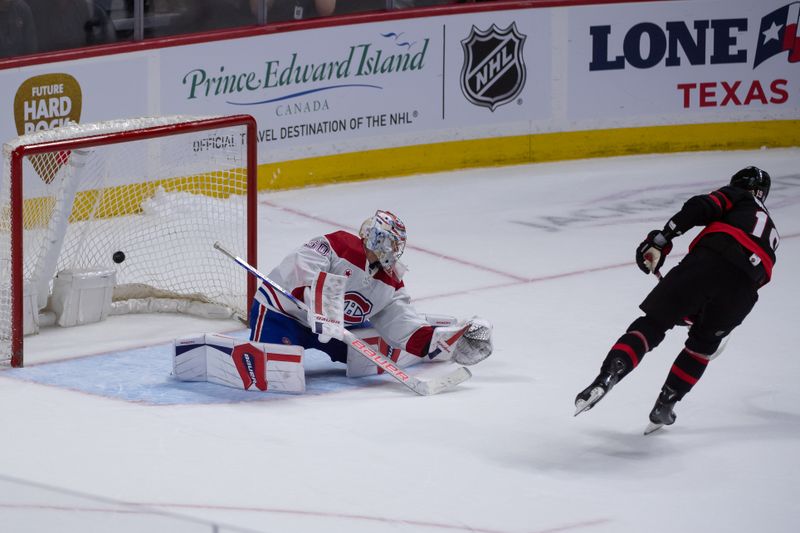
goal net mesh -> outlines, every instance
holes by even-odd
[[[160,117],[68,126],[27,135],[4,145],[3,174],[0,195],[0,360],[9,358],[8,349],[12,326],[11,305],[11,258],[14,247],[22,249],[23,287],[40,311],[47,309],[55,275],[66,269],[114,269],[116,278],[113,300],[117,301],[133,298],[171,298],[217,304],[241,316],[247,316],[247,279],[235,263],[212,248],[216,240],[246,258],[248,247],[248,189],[246,125],[240,124],[199,131],[181,129],[181,125],[198,121],[193,117]],[[22,157],[22,221],[11,220],[12,153],[20,146],[28,147],[56,141],[81,140],[88,137],[109,139],[102,144],[88,147],[63,141],[52,151]],[[158,126],[176,126],[171,134],[150,138],[131,138],[130,134]],[[22,243],[14,242],[12,225],[21,223]]]

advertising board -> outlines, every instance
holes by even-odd
[[[800,40],[798,33],[800,2],[781,0],[679,0],[673,1],[526,7],[422,17],[388,17],[370,22],[333,24],[314,28],[162,47],[0,70],[0,139],[73,121],[90,122],[118,118],[176,114],[201,116],[249,113],[257,119],[261,187],[289,187],[305,184],[471,166],[665,150],[711,149],[800,144]]]

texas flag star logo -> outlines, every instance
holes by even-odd
[[[798,21],[800,17],[800,2],[792,2],[762,18],[753,68],[770,58],[785,51],[789,53],[788,62],[793,63],[800,62],[800,35],[798,35]]]

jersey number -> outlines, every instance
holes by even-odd
[[[767,225],[770,216],[765,211],[756,211],[756,223],[753,230],[751,232],[755,237],[760,238],[762,237]],[[774,226],[772,227],[769,236],[769,242],[773,250],[777,250],[779,243],[779,236]]]

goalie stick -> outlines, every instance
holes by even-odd
[[[349,331],[345,329],[343,340],[359,353],[404,385],[418,394],[424,396],[437,394],[453,387],[465,381],[471,377],[471,372],[466,367],[460,367],[444,376],[423,380],[406,373],[391,360],[373,349],[362,340]],[[213,247],[233,260],[254,276],[272,287],[294,303],[297,307],[305,312],[309,309],[304,303],[241,258],[237,256],[218,242],[214,242]]]

